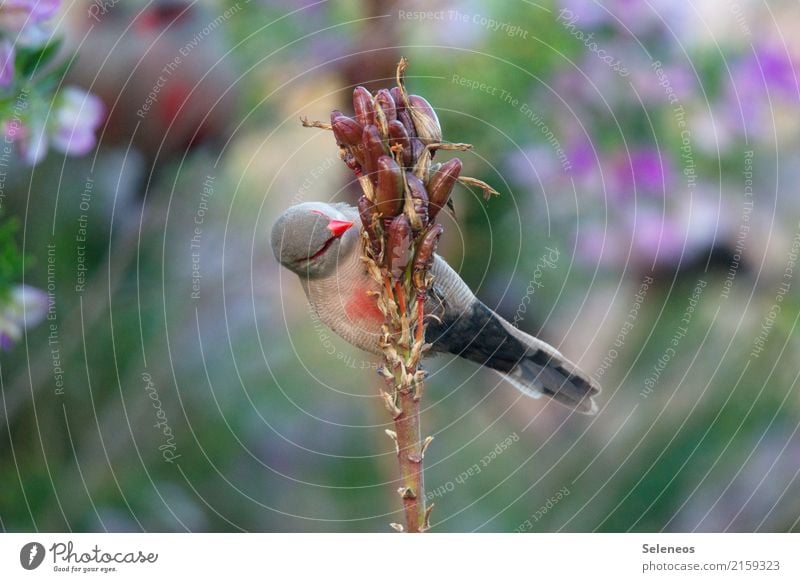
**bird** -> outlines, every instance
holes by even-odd
[[[538,398],[543,395],[580,413],[594,416],[598,408],[594,397],[601,391],[596,382],[563,356],[556,348],[522,331],[496,313],[477,298],[468,286],[440,255],[436,254],[431,271],[433,282],[425,302],[425,312],[434,315],[428,319],[426,338],[433,354],[454,354],[494,371],[527,396]],[[373,354],[382,354],[380,343],[384,316],[378,307],[374,294],[379,285],[367,272],[363,258],[358,209],[344,203],[304,202],[290,207],[274,221],[270,236],[272,250],[277,262],[297,275],[314,312],[324,324],[352,345]]]

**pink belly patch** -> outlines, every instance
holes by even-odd
[[[362,291],[356,291],[350,295],[350,297],[345,306],[346,314],[351,321],[364,324],[370,327],[375,326],[379,326],[384,322],[384,317],[377,305],[375,297]]]

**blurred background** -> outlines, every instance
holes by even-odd
[[[391,86],[398,57],[409,57],[408,85],[437,108],[446,140],[476,145],[461,155],[466,173],[493,184],[502,195],[486,203],[478,190],[455,193],[457,221],[445,217],[442,253],[484,301],[520,327],[555,345],[604,385],[597,417],[577,416],[551,402],[526,399],[495,375],[446,356],[431,360],[422,425],[435,439],[426,456],[426,481],[434,531],[800,531],[800,342],[795,332],[800,312],[796,263],[800,249],[800,7],[796,2],[755,0],[668,2],[561,0],[533,2],[201,0],[7,2],[0,3],[0,118],[5,129],[0,151],[0,528],[4,531],[389,531],[388,522],[401,520],[394,454],[373,357],[348,346],[312,317],[296,277],[279,269],[266,242],[272,221],[290,204],[312,200],[355,201],[357,190],[328,132],[301,128],[299,117],[326,120],[331,108],[350,112],[352,88]]]

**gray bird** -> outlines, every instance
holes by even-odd
[[[434,284],[425,305],[426,312],[437,315],[428,325],[426,339],[432,346],[432,352],[455,354],[496,371],[524,394],[536,398],[544,394],[582,413],[594,414],[598,408],[592,397],[599,393],[599,387],[552,346],[521,331],[483,304],[444,259],[437,255],[432,270]],[[367,273],[361,257],[358,209],[342,203],[332,204],[311,202],[292,206],[278,218],[272,229],[271,242],[273,253],[281,264],[298,275],[311,305],[321,321],[351,344],[371,353],[380,354],[379,337],[384,318],[370,292],[378,290],[377,284]]]

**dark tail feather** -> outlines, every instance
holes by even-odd
[[[538,348],[528,354],[509,372],[499,372],[521,391],[529,396],[538,397],[543,394],[581,413],[592,415],[597,412],[597,406],[593,398],[600,390],[592,382],[573,365],[562,357],[548,345],[549,351]]]
[[[428,326],[434,347],[437,351],[450,352],[493,369],[526,395],[537,398],[543,394],[581,413],[594,415],[598,409],[592,398],[600,392],[599,387],[591,379],[550,345],[523,332],[499,316],[476,299],[467,311],[444,318],[442,322]]]
[[[543,394],[583,414],[594,415],[597,411],[597,405],[592,398],[600,392],[599,386],[587,375],[549,344],[521,331],[501,318],[501,323],[511,336],[524,346],[522,356],[511,370],[504,373],[505,377],[522,392],[535,398]]]

